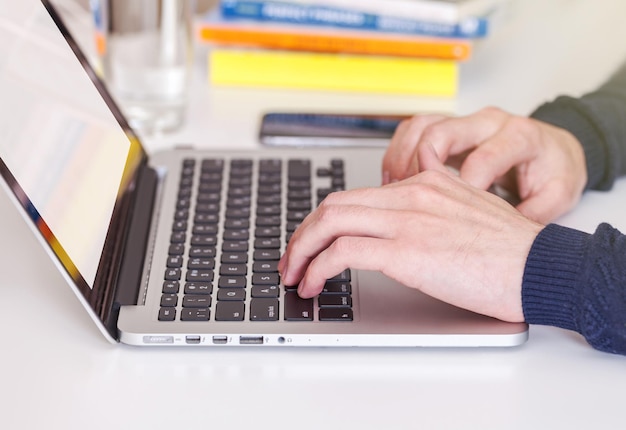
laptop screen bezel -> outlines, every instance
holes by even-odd
[[[93,285],[89,285],[55,235],[3,160],[0,158],[0,174],[29,219],[67,274],[76,290],[90,307],[104,329],[113,339],[118,340],[119,336],[116,325],[117,315],[115,300],[117,282],[132,210],[132,202],[135,197],[140,170],[147,168],[147,155],[137,135],[132,129],[111,95],[72,35],[57,9],[50,0],[40,0],[63,37],[101,96],[130,142],[129,149],[101,256]]]

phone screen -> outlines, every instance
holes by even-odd
[[[411,117],[413,115],[363,114],[287,113],[274,112],[265,114],[262,119],[260,130],[260,142],[267,145],[316,146],[386,146],[393,135],[398,124],[403,120]]]

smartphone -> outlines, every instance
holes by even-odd
[[[398,124],[403,120],[411,117],[413,115],[366,114],[302,113],[277,112],[263,114],[260,127],[259,138],[263,145],[279,146],[361,146],[368,147],[387,146]]]

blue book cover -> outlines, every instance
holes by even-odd
[[[488,19],[483,17],[468,18],[461,22],[454,24],[435,22],[418,21],[396,17],[377,15],[353,10],[277,1],[255,0],[221,0],[220,9],[223,18],[232,20],[243,19],[265,22],[285,23],[318,26],[328,26],[351,29],[377,31],[438,37],[461,38],[480,38],[487,36],[488,26]]]

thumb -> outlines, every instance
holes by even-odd
[[[419,161],[419,169],[416,171],[435,170],[444,172],[448,172],[448,170],[445,166],[439,155],[431,143],[424,143],[418,147],[418,157],[414,157],[415,162]]]
[[[530,219],[545,225],[552,221],[563,212],[559,210],[558,206],[544,193],[539,193],[529,197],[518,204],[516,208],[525,216]]]

